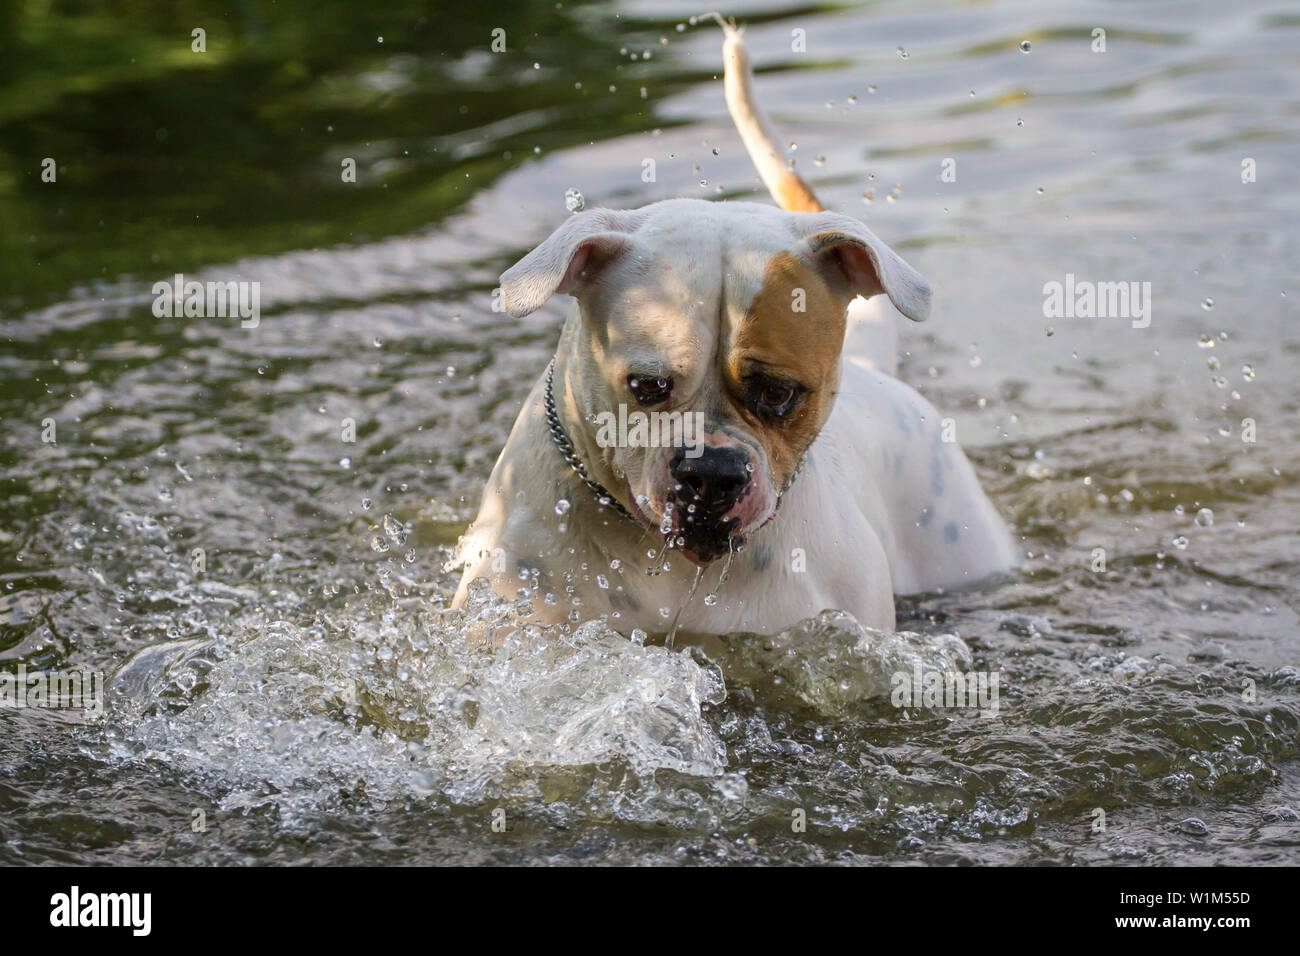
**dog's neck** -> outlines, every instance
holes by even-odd
[[[625,508],[633,511],[626,480],[614,472],[608,456],[609,452],[598,444],[588,419],[598,411],[591,406],[591,399],[579,390],[585,375],[584,366],[593,362],[583,337],[579,305],[575,302],[565,322],[554,359],[551,387],[555,409],[561,426],[586,477],[601,486]],[[582,494],[594,500],[597,493],[588,488]]]

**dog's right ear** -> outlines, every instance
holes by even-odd
[[[500,285],[503,305],[510,316],[523,317],[537,310],[555,293],[577,294],[584,286],[592,282],[606,266],[625,252],[630,242],[630,235],[640,220],[634,212],[594,209],[572,217],[517,263],[500,276]]]

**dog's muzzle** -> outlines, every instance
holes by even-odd
[[[706,446],[699,457],[688,457],[680,447],[671,459],[670,470],[676,484],[670,499],[676,518],[672,535],[684,539],[682,547],[702,562],[709,562],[728,552],[733,547],[732,534],[736,519],[726,515],[751,491],[752,466],[748,454],[739,448]]]

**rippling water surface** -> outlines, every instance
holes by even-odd
[[[995,3],[738,6],[759,72],[758,89],[828,207],[862,216],[935,284],[932,321],[905,331],[903,374],[954,420],[985,484],[1027,552],[1022,574],[984,589],[905,600],[897,634],[873,633],[833,611],[773,639],[730,634],[676,651],[630,642],[593,621],[566,633],[529,626],[509,603],[480,594],[463,613],[442,614],[456,577],[442,570],[526,392],[555,346],[561,303],[521,321],[490,310],[496,276],[565,217],[565,190],[581,189],[589,205],[632,206],[676,195],[754,199],[761,189],[724,112],[717,31],[664,4],[524,5],[438,17],[417,3],[373,11],[329,3],[269,20],[213,18],[206,61],[171,47],[191,29],[146,6],[134,21],[19,14],[0,81],[0,420],[0,663],[7,671],[93,667],[112,677],[107,713],[89,723],[48,710],[0,710],[0,862],[1300,862],[1300,637],[1297,612],[1300,195],[1294,180],[1300,125],[1300,16],[1278,3]],[[153,317],[151,285],[174,274],[261,282],[262,323]],[[1152,283],[1152,320],[1044,319],[1042,285],[1078,278]],[[891,707],[891,673],[997,671],[999,713]],[[509,54],[487,53],[493,26],[507,29]],[[358,160],[358,183],[338,183],[342,158]],[[45,155],[61,163],[57,184],[38,176]],[[657,183],[641,182],[642,159],[656,159]],[[956,182],[938,181],[946,157],[956,158]],[[790,52],[793,29],[806,31],[807,53]],[[356,443],[340,442],[342,420],[356,421]],[[492,628],[500,647],[470,639]]]

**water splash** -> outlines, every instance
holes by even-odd
[[[652,793],[660,771],[712,779],[724,770],[726,753],[703,711],[726,697],[719,668],[693,654],[636,645],[598,621],[566,631],[528,623],[480,582],[462,611],[440,615],[426,611],[385,609],[340,626],[323,621],[313,626],[249,619],[230,625],[229,637],[162,644],[136,654],[111,681],[110,717],[118,755],[175,763],[224,792],[223,807],[237,809],[273,804],[288,818],[347,795],[378,804],[415,794],[471,804],[495,797],[535,798],[543,785],[576,798],[591,789],[594,775],[627,775],[620,801],[640,789]]]
[[[665,642],[666,649],[672,651],[682,614],[691,603],[698,589],[704,570],[704,566],[697,566],[691,586],[684,600],[677,611]]]
[[[896,674],[937,673],[944,678],[971,670],[973,654],[964,642],[953,634],[927,635],[904,631],[886,632],[863,626],[847,612],[826,611],[773,637],[735,636],[726,639],[730,654],[722,664],[730,680],[754,684],[770,684],[780,688],[779,694],[792,695],[798,702],[826,717],[839,718],[887,707]]]
[[[729,551],[718,580],[713,590],[706,595],[704,602],[707,606],[715,606],[719,596],[719,592],[727,579],[736,553],[734,539],[729,539],[728,543]]]

